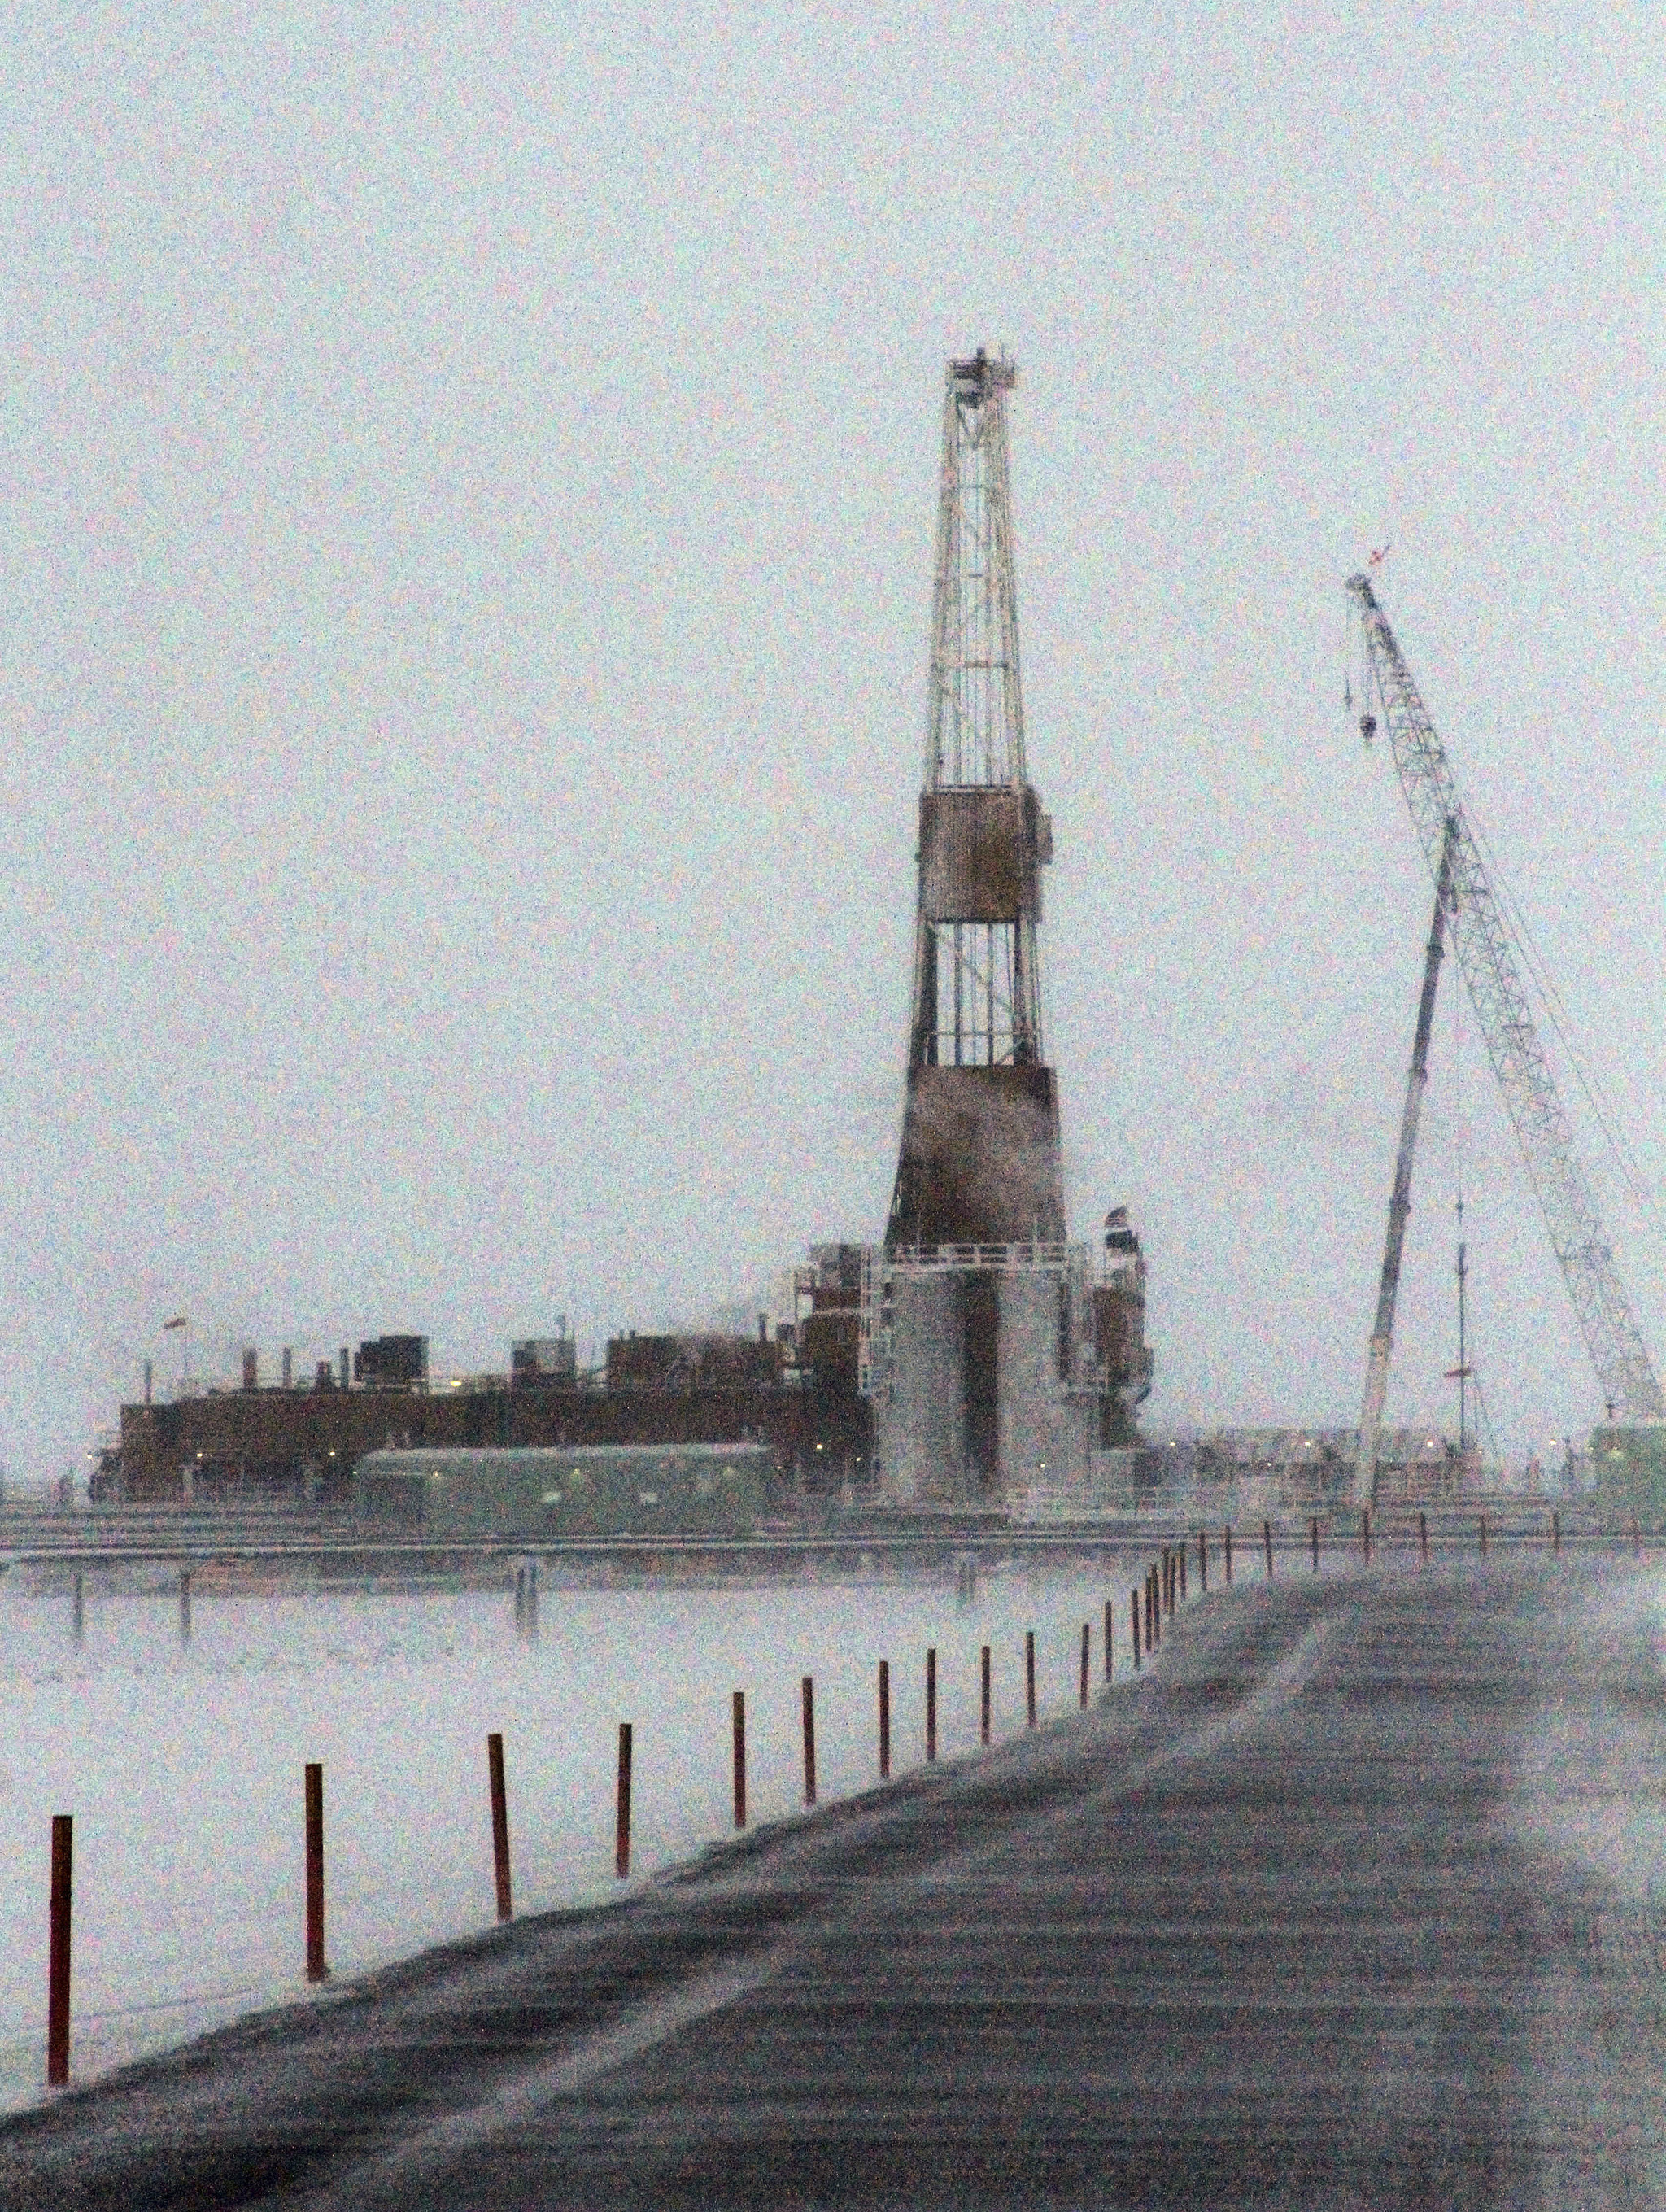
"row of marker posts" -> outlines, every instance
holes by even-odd
[[[1372,1535],[1370,1509],[1363,1508],[1360,1516],[1359,1540],[1364,1565],[1368,1568],[1371,1561]],[[1430,1540],[1426,1511],[1420,1509],[1418,1514],[1418,1541],[1420,1562],[1426,1566],[1430,1554]],[[1310,1551],[1313,1572],[1320,1572],[1320,1518],[1310,1516]],[[1560,1557],[1562,1549],[1560,1510],[1553,1510],[1551,1516],[1551,1547],[1554,1556]],[[1486,1558],[1488,1551],[1488,1523],[1485,1514],[1477,1516],[1476,1535],[1480,1556]],[[1633,1559],[1642,1558],[1642,1537],[1639,1521],[1634,1517],[1628,1532]],[[1269,1522],[1263,1524],[1267,1535],[1268,1574],[1272,1574],[1272,1550]],[[1226,1531],[1228,1545],[1228,1576],[1230,1581],[1230,1529]]]
[[[63,2087],[69,2080],[73,1816],[63,1813],[52,1818],[47,2083]],[[1131,1663],[1135,1673],[1160,1644],[1163,1620],[1187,1599],[1187,1539],[1150,1566],[1142,1586],[1129,1592]],[[304,1770],[307,1977],[313,1984],[325,1980],[323,1765],[308,1762]],[[494,1732],[487,1739],[496,1913],[500,1924],[514,1917],[502,1736]],[[616,1793],[616,1875],[628,1878],[630,1861],[633,1728],[629,1722],[619,1723]],[[737,1832],[748,1826],[745,1692],[736,1689],[732,1700],[733,1812]],[[813,1676],[800,1680],[804,1798],[807,1808],[818,1802]],[[890,1662],[880,1660],[878,1674],[879,1771],[882,1781],[891,1775]],[[537,1636],[537,1570],[531,1563],[516,1576],[516,1621],[523,1634]],[[926,1761],[937,1758],[937,1651],[926,1653]],[[992,1650],[986,1644],[980,1651],[980,1743],[988,1747],[992,1737]],[[1028,1630],[1025,1644],[1026,1728],[1037,1725],[1035,1634]],[[1079,1702],[1084,1711],[1089,1704],[1091,1629],[1085,1621],[1079,1636]],[[1104,1607],[1104,1680],[1113,1680],[1114,1605],[1108,1598]],[[179,1589],[181,1639],[188,1642],[191,1632],[190,1577],[182,1572]],[[1208,1594],[1207,1531],[1199,1529],[1196,1540],[1201,1595]],[[1233,1582],[1233,1539],[1230,1524],[1221,1531],[1225,1583]],[[1272,1522],[1262,1520],[1266,1578],[1274,1574]],[[1310,1543],[1313,1572],[1320,1572],[1320,1520],[1310,1516]],[[1370,1565],[1371,1540],[1369,1510],[1361,1515],[1360,1540],[1365,1565]],[[1426,1512],[1419,1511],[1420,1558],[1426,1565],[1430,1545]],[[84,1618],[82,1577],[77,1572],[73,1593],[76,1631]],[[1552,1552],[1561,1554],[1560,1512],[1552,1511]],[[1634,1557],[1641,1557],[1641,1530],[1634,1520],[1630,1533]],[[1480,1553],[1487,1556],[1487,1520],[1479,1516]]]
[[[52,1832],[47,2079],[50,2087],[64,2087],[69,2078],[73,1816],[53,1815]],[[309,1761],[303,1771],[307,1979],[318,1984],[326,1978],[323,1764]],[[500,1923],[514,1917],[502,1736],[494,1732],[487,1739],[496,1912]],[[618,1727],[616,1794],[616,1875],[628,1878],[630,1861],[633,1728],[627,1721]],[[732,1701],[733,1808],[735,1829],[747,1826],[745,1693],[737,1689]],[[807,1808],[818,1802],[813,1676],[801,1678],[804,1799]],[[891,1776],[890,1662],[879,1662],[879,1769],[882,1781]],[[937,1651],[927,1650],[926,1670],[926,1759],[930,1764],[937,1759]],[[988,1747],[992,1736],[992,1649],[986,1644],[980,1651],[980,1742]],[[1025,1641],[1025,1720],[1029,1729],[1038,1724],[1035,1632],[1028,1630]],[[536,1634],[537,1584],[529,1571],[516,1585],[516,1623],[523,1633]],[[1162,1587],[1170,1612],[1186,1588],[1183,1547],[1177,1571],[1174,1554],[1164,1552]],[[1084,1710],[1089,1705],[1091,1624],[1083,1622],[1080,1637],[1078,1700]],[[1104,1680],[1113,1677],[1112,1603],[1104,1606]],[[190,1633],[190,1577],[181,1575],[179,1590],[182,1638]],[[1163,1602],[1155,1567],[1147,1583],[1148,1608]],[[1134,1621],[1134,1667],[1140,1667],[1139,1621]],[[80,1577],[75,1589],[78,1616],[82,1607]]]

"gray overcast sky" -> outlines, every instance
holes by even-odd
[[[0,1455],[31,1477],[76,1463],[185,1310],[199,1365],[229,1375],[242,1342],[312,1359],[384,1327],[426,1329],[445,1370],[503,1366],[508,1341],[570,1314],[582,1341],[743,1300],[813,1239],[879,1234],[899,1127],[942,359],[982,341],[1018,357],[1012,428],[1031,768],[1059,832],[1042,960],[1077,1231],[1127,1200],[1146,1235],[1159,1376],[1149,1422],[1355,1418],[1430,893],[1390,764],[1344,721],[1344,574],[1388,541],[1381,594],[1479,815],[1655,1190],[1666,1184],[1662,972],[1661,23],[1643,7],[1301,9],[66,8],[14,11],[0,78],[6,382],[0,422],[3,1184]],[[1485,1069],[1446,997],[1420,1164],[1390,1415],[1443,1410],[1455,1353],[1450,1201],[1460,1123],[1467,1123],[1477,1357],[1510,1455],[1594,1418],[1596,1391]],[[1666,1358],[1666,1254],[1598,1174],[1646,1334]]]

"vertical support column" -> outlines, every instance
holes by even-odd
[[[1139,1591],[1130,1589],[1130,1611],[1133,1667],[1136,1674],[1141,1670],[1140,1602]]]
[[[879,1663],[878,1688],[879,1717],[879,1772],[882,1780],[889,1778],[891,1769],[891,1712],[889,1669],[888,1661],[882,1659]]]
[[[305,1765],[304,1779],[307,1948],[307,1978],[309,1983],[321,1983],[327,1976],[325,1948],[325,1897],[323,1771],[321,1763],[309,1763]]]
[[[928,1763],[935,1762],[937,1755],[937,1654],[934,1647],[927,1650],[926,1670],[926,1757]]]
[[[1107,1684],[1112,1680],[1113,1662],[1113,1633],[1114,1623],[1113,1601],[1108,1598],[1104,1602],[1104,1678]]]
[[[1084,1622],[1081,1628],[1079,1671],[1079,1705],[1082,1710],[1087,1709],[1089,1697],[1089,1682],[1091,1630],[1089,1622]]]
[[[1361,1521],[1364,1566],[1368,1569],[1371,1563],[1371,1538],[1370,1510],[1369,1506],[1362,1508]]]
[[[72,1815],[55,1814],[52,1821],[47,2060],[47,2085],[55,2087],[66,2086],[69,2080],[73,1838]]]
[[[1421,1565],[1427,1565],[1429,1553],[1426,1511],[1419,1510],[1419,1537]]]
[[[987,1746],[991,1739],[992,1706],[991,1647],[986,1644],[981,1648],[981,1742]]]
[[[1554,1556],[1560,1557],[1560,1511],[1554,1509],[1552,1519],[1553,1547]]]
[[[1201,1528],[1198,1533],[1199,1565],[1201,1595],[1207,1596],[1207,1529]]]
[[[1269,1581],[1274,1576],[1274,1558],[1273,1541],[1270,1518],[1263,1521],[1263,1534],[1267,1577]]]
[[[192,1632],[191,1593],[191,1577],[188,1570],[181,1570],[179,1578],[179,1636],[181,1647],[189,1647]]]
[[[513,1918],[510,1859],[502,1735],[495,1731],[488,1735],[489,1780],[493,1837],[496,1916],[501,1924]]]
[[[1317,1516],[1313,1516],[1310,1521],[1311,1560],[1313,1572],[1316,1575],[1319,1571],[1319,1525]]]
[[[71,1632],[73,1643],[77,1650],[83,1645],[85,1629],[84,1579],[82,1571],[78,1568],[75,1571],[73,1582],[71,1614]]]
[[[1025,1639],[1025,1663],[1027,1726],[1033,1729],[1037,1724],[1037,1708],[1034,1631],[1027,1631]]]
[[[1224,1527],[1224,1555],[1225,1583],[1230,1589],[1233,1580],[1232,1560],[1232,1541],[1231,1527],[1229,1523]]]

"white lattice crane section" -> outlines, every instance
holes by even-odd
[[[1509,930],[1479,846],[1466,818],[1450,763],[1367,576],[1358,573],[1347,583],[1361,614],[1369,690],[1360,722],[1368,738],[1375,731],[1370,691],[1380,706],[1400,781],[1433,880],[1439,877],[1450,824],[1456,824],[1451,858],[1454,951],[1584,1337],[1597,1374],[1609,1419],[1666,1417],[1666,1403],[1628,1300],[1526,996]]]

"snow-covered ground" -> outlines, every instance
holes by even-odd
[[[79,1648],[68,1595],[0,1577],[0,2110],[44,2094],[50,1815],[75,1815],[73,2080],[304,1990],[302,1767],[325,1765],[327,1948],[333,1974],[351,1974],[495,1922],[485,1735],[504,1734],[515,1909],[532,1911],[616,1895],[612,1859],[617,1723],[634,1723],[633,1879],[646,1875],[731,1831],[731,1692],[747,1693],[750,1818],[767,1821],[802,1808],[800,1677],[814,1675],[818,1784],[824,1803],[877,1779],[876,1662],[891,1662],[893,1774],[923,1761],[925,1651],[938,1650],[939,1757],[967,1753],[978,1743],[978,1648],[992,1645],[996,1737],[1024,1727],[1024,1632],[1035,1630],[1043,1715],[1075,1706],[1081,1623],[1091,1622],[1093,1684],[1102,1680],[1104,1601],[1116,1600],[1116,1676],[1127,1674],[1128,1589],[1144,1571],[1144,1555],[982,1577],[970,1601],[948,1580],[833,1579],[745,1587],[542,1588],[538,1643],[520,1639],[507,1594],[193,1593],[190,1645],[182,1647],[176,1594],[122,1594],[89,1573]]]

